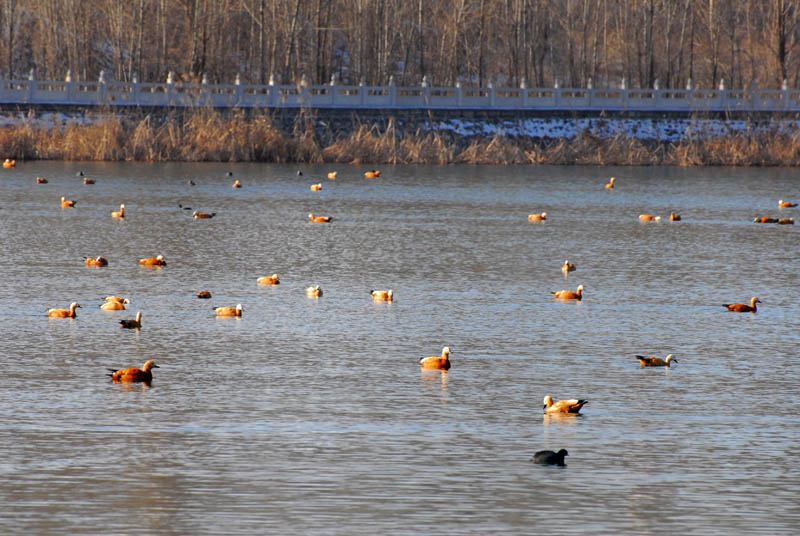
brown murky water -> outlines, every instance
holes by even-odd
[[[0,409],[0,531],[4,534],[619,534],[797,534],[800,530],[800,435],[799,227],[752,224],[757,215],[800,216],[798,209],[777,209],[778,198],[800,200],[797,170],[478,167],[386,167],[378,180],[365,180],[360,167],[304,167],[300,177],[291,166],[192,164],[90,164],[29,162],[0,174],[0,323],[2,330]],[[139,365],[152,358],[160,365],[151,388],[114,385],[105,376],[106,368]],[[578,418],[543,418],[542,397],[590,399]],[[416,363],[447,345],[453,349],[450,373],[421,373]],[[567,468],[538,467],[528,460],[536,450],[568,448]],[[719,305],[757,296],[763,301],[757,315],[729,313]],[[679,358],[671,369],[639,369],[635,353]],[[128,311],[102,312],[100,299],[114,293],[132,299]],[[550,290],[586,288],[582,303],[556,303]],[[44,310],[81,303],[75,320],[47,319]],[[667,216],[671,209],[682,213],[683,222],[640,223],[640,212]],[[244,304],[242,318],[216,319],[211,306]],[[168,259],[164,269],[142,269],[135,260],[161,253]],[[143,311],[142,331],[120,330],[117,321]],[[372,303],[368,293],[373,288],[393,288],[394,303]],[[177,203],[218,214],[211,220],[193,220]],[[82,256],[108,257],[107,268],[86,268]],[[278,272],[279,286],[260,287],[255,278]],[[308,212],[335,217],[331,225],[309,224]],[[304,288],[320,284],[325,296],[308,300]],[[544,224],[527,223],[528,213],[547,211]],[[559,269],[565,258],[578,266],[566,279]],[[59,209],[61,195],[78,200],[76,209]],[[109,217],[122,202],[127,206],[124,222]],[[98,181],[90,187],[80,183],[79,168]],[[618,178],[613,192],[602,188],[611,174]],[[212,300],[195,299],[200,289],[211,290]],[[245,185],[233,190],[228,170]],[[329,182],[324,174],[338,168],[339,178]]]

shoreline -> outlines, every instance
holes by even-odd
[[[245,162],[322,164],[531,165],[660,166],[800,167],[800,136],[797,129],[746,125],[744,129],[707,133],[686,128],[669,138],[658,132],[647,137],[637,137],[637,133],[652,125],[638,124],[630,131],[608,129],[604,131],[573,126],[571,132],[560,123],[556,129],[523,130],[521,124],[477,124],[476,128],[459,130],[448,125],[411,123],[404,125],[392,116],[383,124],[357,123],[352,130],[332,127],[311,114],[299,114],[289,128],[268,114],[221,113],[214,110],[200,109],[184,115],[129,117],[110,114],[92,116],[36,118],[32,113],[0,127],[0,142],[5,152],[0,157],[20,160],[183,162]]]

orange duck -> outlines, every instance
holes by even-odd
[[[84,263],[85,261],[86,266],[93,267],[103,267],[108,265],[108,260],[101,256],[94,258],[84,258]]]
[[[3,167],[6,168],[10,168],[15,167],[16,163],[15,160],[9,159],[7,157],[3,163]]]
[[[755,223],[769,224],[772,223],[778,223],[778,219],[770,217],[757,217],[752,221]]]
[[[43,177],[38,177],[36,180],[37,184],[47,184],[48,182],[49,181],[45,178]]]
[[[209,219],[213,218],[216,214],[216,212],[211,213],[194,211],[192,215],[194,219]]]
[[[67,208],[74,207],[75,205],[75,201],[73,200],[67,200],[63,195],[61,198],[61,207],[63,208]]]
[[[794,225],[794,221],[793,218],[782,218],[776,222],[778,223],[776,224],[783,225]]]
[[[334,171],[330,172],[328,172],[327,177],[328,179],[335,180],[337,177],[338,172]]]
[[[670,212],[669,220],[672,221],[681,221],[681,217],[678,213],[672,212]]]
[[[314,184],[310,185],[310,190],[313,191],[320,191],[322,188],[322,183],[316,183],[318,184]]]
[[[241,304],[237,304],[237,307],[220,307],[212,308],[215,312],[217,316],[233,316],[240,317],[242,316],[243,308]]]
[[[799,205],[797,203],[789,202],[790,201],[785,201],[781,199],[780,201],[779,199],[778,206],[781,208],[791,208],[796,207]]]
[[[329,223],[332,221],[332,217],[326,216],[316,216],[312,213],[311,212],[308,216],[311,222],[314,223]]]
[[[648,222],[652,221],[653,222],[658,222],[662,219],[661,218],[660,216],[652,216],[648,214],[642,214],[638,216],[640,221]]]
[[[159,255],[155,257],[145,258],[141,259],[138,261],[140,265],[149,267],[156,266],[166,266],[166,261],[163,255]]]
[[[321,297],[323,294],[323,292],[319,284],[314,286],[311,286],[306,289],[306,293],[308,297],[313,298]]]
[[[142,382],[148,384],[152,381],[152,375],[151,370],[154,368],[161,368],[151,360],[147,360],[141,369],[134,367],[119,370],[113,369],[107,369],[112,373],[107,375],[116,383],[123,383]]]
[[[111,213],[111,217],[114,218],[124,218],[125,214],[124,212],[125,208],[125,204],[121,204],[120,207],[119,211],[112,211]]]
[[[233,189],[234,188],[241,188],[242,186],[242,185],[238,179],[232,184]]]
[[[210,299],[212,296],[210,292],[206,290],[202,290],[197,293],[196,297],[199,299]]]
[[[549,395],[544,397],[543,404],[543,409],[545,413],[561,413],[578,414],[583,406],[589,401],[585,399],[567,399],[554,402],[552,398]]]
[[[574,264],[568,262],[566,259],[564,263],[561,267],[562,272],[566,274],[566,273],[577,270]]]
[[[554,298],[562,300],[582,300],[582,291],[584,290],[584,286],[582,284],[577,287],[575,292],[567,290],[563,290],[556,292],[551,292]]]
[[[68,309],[55,309],[51,308],[46,311],[48,317],[53,318],[76,318],[76,308],[81,307],[77,302],[72,302]]]
[[[393,290],[389,289],[390,290],[374,290],[370,291],[373,300],[378,301],[393,301]]]
[[[728,311],[735,312],[746,313],[744,312],[757,313],[757,303],[763,303],[756,297],[752,297],[749,306],[745,304],[737,303],[739,304],[722,304],[723,307],[727,307]]]
[[[531,222],[545,221],[547,219],[547,215],[545,211],[541,213],[537,213],[531,214],[528,217],[528,221]]]
[[[365,178],[370,179],[374,179],[379,177],[381,172],[378,170],[372,170],[364,173]]]
[[[273,274],[270,276],[264,276],[257,279],[257,283],[261,285],[276,285],[280,283],[279,279],[278,274]]]
[[[427,369],[434,369],[449,370],[451,364],[449,360],[450,348],[446,346],[442,350],[441,356],[436,356],[426,357],[419,360],[420,368]]]
[[[615,178],[613,177],[612,177],[608,180],[610,181],[606,184],[605,185],[605,189],[613,189],[614,187]]]
[[[107,301],[103,303],[100,307],[102,310],[109,311],[126,310],[125,306],[123,302],[113,301]]]
[[[141,327],[142,314],[139,310],[136,315],[135,319],[125,319],[119,320],[119,325],[120,323],[121,328],[130,329],[140,329]]]
[[[672,362],[678,363],[678,360],[674,358],[674,354],[668,354],[665,359],[657,358],[659,357],[637,355],[635,356],[640,363],[640,367],[663,367],[661,366],[669,367]]]

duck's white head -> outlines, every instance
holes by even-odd
[[[164,259],[163,255],[159,255],[155,258],[158,260],[161,261],[165,260]]]
[[[577,291],[583,291],[584,289],[584,285],[582,284],[577,287]]]
[[[673,354],[668,354],[665,359],[666,362],[669,363],[672,361],[676,362],[676,363],[678,362],[676,358],[675,358]]]
[[[243,308],[242,304],[237,304],[236,309],[238,311],[242,311],[243,309]]]

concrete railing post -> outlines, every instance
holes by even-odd
[[[789,108],[789,85],[787,79],[783,79],[781,87],[782,94],[781,97],[781,107],[784,111]]]
[[[107,85],[106,74],[104,70],[101,70],[99,74],[97,90],[97,102],[100,104],[106,104],[109,102],[108,97],[108,89]]]
[[[132,77],[131,99],[133,103],[139,105],[140,101],[140,86],[137,73],[134,73]]]
[[[167,86],[166,91],[166,106],[172,106],[173,95],[174,87],[174,73],[169,70],[166,82]]]
[[[463,102],[463,90],[462,85],[460,80],[457,80],[456,85],[457,106],[462,108]]]
[[[234,81],[235,89],[235,101],[234,106],[242,106],[244,97],[243,90],[241,83],[240,73],[237,73]]]
[[[271,73],[268,81],[270,98],[269,97],[269,102],[271,107],[277,107],[278,103],[278,92],[275,86],[275,81],[274,74]]]
[[[75,87],[74,83],[72,79],[72,74],[71,70],[68,70],[64,80],[65,84],[65,88],[66,98],[68,104],[74,103],[75,96],[74,95],[75,91]]]
[[[620,104],[621,108],[627,110],[628,108],[628,94],[627,81],[625,77],[623,77],[620,82],[620,90],[621,102]]]
[[[496,103],[496,95],[493,81],[489,79],[488,85],[489,103],[490,108],[494,110]]]
[[[35,93],[36,83],[35,72],[33,68],[29,71],[28,79],[27,103],[35,104]]]
[[[366,94],[367,92],[366,87],[365,78],[362,76],[359,82],[359,101],[361,106],[364,107],[366,102]]]
[[[522,77],[520,84],[521,105],[524,110],[528,107],[528,90],[526,78]]]
[[[555,78],[553,87],[554,91],[553,93],[554,97],[553,101],[555,107],[559,107],[561,103],[561,97],[560,80],[557,78]]]
[[[721,79],[718,86],[719,94],[719,109],[727,109],[727,100],[725,83],[724,79]]]
[[[397,103],[397,90],[395,80],[392,74],[389,79],[389,85],[388,92],[389,90],[390,103],[392,107],[396,107]]]
[[[429,81],[427,75],[424,75],[422,79],[421,86],[422,87],[423,99],[425,107],[430,107],[430,94]]]
[[[591,108],[593,104],[594,100],[594,95],[593,82],[592,78],[588,78],[586,90],[587,90],[587,105]]]

